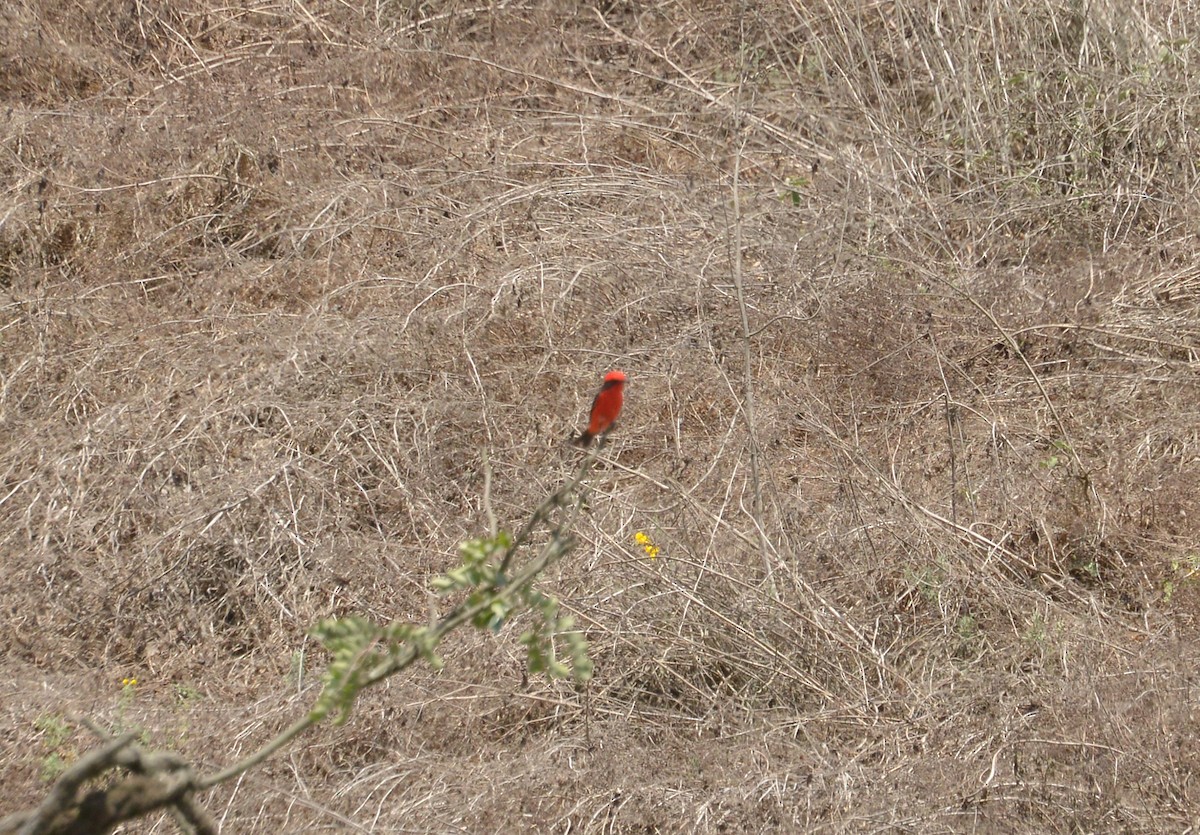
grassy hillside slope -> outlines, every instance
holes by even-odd
[[[367,696],[348,725],[325,728],[204,802],[228,832],[1183,831],[1197,815],[1195,614],[1200,603],[1200,273],[1196,265],[1198,79],[1195,10],[1120,3],[602,2],[215,3],[17,0],[0,12],[0,571],[0,815],[37,802],[48,776],[92,744],[77,716],[136,731],[211,770],[244,754],[312,705],[323,658],[305,634],[319,617],[360,612],[380,620],[430,617],[429,579],[456,563],[456,543],[485,530],[482,452],[493,462],[491,506],[512,528],[569,473],[578,453],[566,445],[606,368],[630,374],[625,413],[596,473],[577,551],[544,582],[586,628],[597,675],[586,691],[523,676],[517,630],[453,640],[444,672],[420,671]],[[652,560],[634,538],[641,531],[660,548]]]

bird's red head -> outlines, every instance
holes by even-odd
[[[605,383],[625,383],[628,379],[622,370],[611,370],[605,375],[604,380]]]

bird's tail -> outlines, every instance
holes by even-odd
[[[586,430],[571,441],[575,446],[585,447],[589,446],[594,437],[592,433]]]

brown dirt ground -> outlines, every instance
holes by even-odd
[[[205,0],[17,0],[0,11],[0,595],[0,815],[37,803],[48,787],[40,775],[92,746],[80,716],[181,752],[208,772],[247,753],[313,704],[323,657],[305,632],[330,614],[424,621],[437,606],[427,581],[456,563],[456,544],[485,530],[482,452],[494,466],[490,503],[512,528],[573,468],[569,436],[606,368],[630,373],[626,412],[593,479],[579,546],[544,582],[586,629],[597,674],[587,690],[523,676],[519,628],[450,640],[442,673],[420,670],[365,696],[346,726],[322,726],[264,766],[202,798],[226,832],[1119,832],[1182,831],[1197,823],[1196,620],[1200,599],[1200,275],[1197,271],[1196,9],[1097,3],[602,2],[210,3]],[[641,530],[661,547],[650,561],[633,540]],[[123,831],[165,831],[148,820]]]

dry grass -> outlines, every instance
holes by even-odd
[[[573,453],[564,444],[604,368],[622,366],[632,378],[626,414],[595,480],[579,550],[545,582],[587,629],[598,674],[586,693],[522,677],[516,633],[452,641],[443,674],[419,673],[367,697],[348,726],[326,728],[206,803],[228,831],[1151,831],[1193,826],[1195,612],[1200,600],[1197,380],[1200,318],[1196,256],[1198,91],[1193,10],[1148,4],[852,3],[567,3],[238,4],[20,1],[0,14],[0,183],[0,579],[3,814],[34,801],[49,757],[78,753],[87,735],[53,739],[54,720],[83,715],[144,733],[211,768],[243,755],[312,704],[320,661],[304,634],[317,618],[359,611],[381,620],[428,616],[427,580],[454,563],[456,543],[483,530],[481,449],[492,458],[494,509],[512,527],[565,476]],[[632,540],[645,530],[662,549],[652,562]]]

